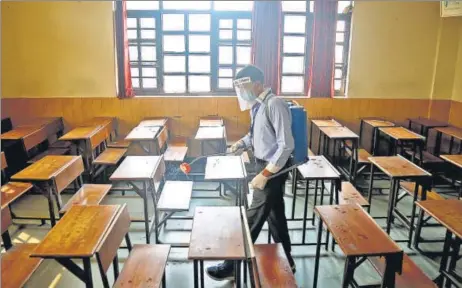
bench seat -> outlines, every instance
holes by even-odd
[[[93,162],[93,164],[102,165],[117,165],[126,153],[127,149],[110,148],[106,148]]]
[[[121,136],[123,137],[120,137],[114,141],[108,143],[107,146],[109,148],[123,148],[127,149],[129,147],[131,142],[127,140],[123,139],[125,138],[125,136]]]
[[[281,243],[275,244],[260,244],[254,245],[255,257],[256,257],[257,267],[261,287],[283,287],[288,288],[293,287],[297,287],[295,279]]]
[[[192,193],[193,185],[193,181],[166,181],[163,187],[162,191],[157,208],[160,211],[178,212],[183,211],[188,211],[190,207],[190,202]]]
[[[184,146],[169,146],[164,153],[164,160],[167,162],[183,162],[186,156],[188,151],[188,147]]]
[[[132,288],[141,287],[150,287],[154,288],[162,286],[161,285],[170,250],[170,245],[163,245],[135,244],[123,266],[123,268],[113,287],[134,287]]]
[[[72,144],[70,141],[59,141],[59,140],[55,142],[48,147],[53,148],[61,148],[61,149],[65,148],[69,148],[73,145]]]
[[[395,280],[395,288],[423,288],[438,287],[417,265],[412,261],[408,255],[404,254],[403,253],[402,273],[401,275],[397,273]],[[372,265],[382,277],[385,270],[385,259],[382,257],[370,257],[368,258]]]
[[[28,164],[32,164],[40,160],[46,156],[51,155],[65,155],[69,154],[70,150],[69,148],[51,148],[39,154],[32,158],[27,161]]]
[[[410,195],[414,195],[415,187],[415,182],[411,182],[403,181],[400,184],[401,188]],[[445,198],[435,191],[429,190],[426,194],[426,199],[429,200],[445,200]],[[422,186],[419,186],[418,192],[418,196],[420,200],[421,199],[422,191]]]
[[[108,193],[112,186],[107,184],[84,184],[69,200],[66,204],[59,212],[61,215],[66,213],[72,206],[77,205],[98,205]]]
[[[422,151],[423,163],[424,164],[431,164],[444,163],[444,160],[426,151]],[[412,156],[414,153],[414,152],[410,150],[406,150],[405,152],[408,156],[412,157]],[[417,161],[421,162],[420,155],[420,153],[415,153],[415,158]]]
[[[13,202],[18,198],[29,191],[34,187],[31,183],[15,182],[10,182],[0,187],[2,188],[1,189],[1,205],[2,209],[7,206]]]
[[[370,162],[368,158],[373,156],[370,153],[364,149],[360,148],[359,150],[358,148],[358,163],[361,164],[369,164]],[[350,149],[346,149],[347,154],[351,157],[352,153],[352,150]]]
[[[39,244],[27,244],[22,244],[14,246],[1,256],[1,287],[10,288],[23,287],[42,262],[42,258],[33,258],[29,256],[35,249]]]
[[[340,194],[339,192],[339,204],[358,204],[363,207],[367,207],[370,206],[369,202],[365,199],[355,187],[349,182],[344,181],[346,182],[342,182]]]

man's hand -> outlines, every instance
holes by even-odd
[[[233,153],[234,153],[239,150],[245,148],[245,143],[241,140],[239,140],[230,147],[230,152]]]
[[[263,190],[266,185],[268,181],[268,177],[263,175],[263,171],[262,173],[260,173],[254,177],[250,184],[253,189],[258,189]]]

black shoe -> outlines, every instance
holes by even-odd
[[[233,266],[229,267],[229,265],[221,264],[217,264],[219,265],[208,267],[206,271],[209,277],[216,281],[233,280],[234,280],[234,271]]]

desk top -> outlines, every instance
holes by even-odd
[[[462,239],[462,200],[452,199],[450,200],[429,200],[416,202],[418,206],[424,210],[444,226],[458,237]]]
[[[111,176],[110,179],[112,181],[119,181],[142,180],[146,180],[153,179],[155,173],[163,156],[127,156]]]
[[[76,156],[48,155],[24,169],[11,177],[12,180],[31,181],[46,181],[51,179],[55,177],[62,171],[69,166],[75,162],[81,160],[81,156]]]
[[[167,118],[163,118],[159,119],[148,119],[141,121],[138,125],[138,127],[164,127],[167,122]]]
[[[392,127],[396,125],[392,122],[378,119],[364,119],[363,122],[368,124],[372,126],[377,128],[380,127]]]
[[[398,140],[423,140],[426,138],[425,137],[409,130],[409,129],[402,127],[383,127],[378,129],[392,138]]]
[[[111,126],[110,128],[112,131],[112,127],[115,120],[115,117],[95,117],[85,122],[83,126],[106,126],[110,125]]]
[[[327,119],[314,119],[316,120],[311,120],[313,124],[319,127],[342,127],[342,125],[335,120],[334,119],[330,119],[326,120]]]
[[[13,202],[18,198],[28,191],[34,187],[31,183],[17,182],[9,182],[1,186],[1,209],[3,209]]]
[[[359,138],[359,136],[348,128],[346,127],[320,127],[319,129],[328,137],[331,139],[348,139]]]
[[[131,130],[131,131],[125,138],[125,140],[132,141],[133,141],[154,140],[159,132],[161,127],[157,126],[138,126]]]
[[[120,206],[116,205],[95,205],[93,206],[73,206],[64,216],[49,232],[31,255],[31,257],[52,258],[89,257],[93,256],[101,241],[117,212]]]
[[[204,140],[223,139],[225,136],[224,130],[224,126],[220,126],[218,127],[199,127],[199,128],[195,137],[195,139],[200,140]]]
[[[164,153],[164,157],[165,161],[177,162],[181,162],[184,161],[185,158],[188,151],[188,147],[186,146],[169,146],[167,150]]]
[[[67,141],[84,140],[88,139],[100,129],[101,129],[101,126],[95,125],[96,126],[78,127],[73,129],[61,137],[58,139],[62,141]]]
[[[340,174],[331,164],[324,156],[309,156],[309,161],[302,165],[298,166],[298,170],[301,174],[304,179],[340,179]]]
[[[462,168],[462,154],[458,154],[454,155],[440,155],[440,158],[444,159],[446,161],[451,163],[456,166],[460,168]]]
[[[368,158],[373,164],[390,177],[396,178],[417,177],[431,177],[431,174],[408,160],[400,156],[381,156],[379,157],[370,157]]]
[[[213,119],[201,118],[199,121],[199,126],[202,127],[217,127],[222,126],[224,125],[223,120],[224,119]]]
[[[421,125],[429,128],[440,127],[445,127],[449,125],[447,123],[432,119],[426,118],[408,118],[408,120],[419,125]]]
[[[434,129],[445,134],[451,136],[460,140],[462,140],[462,130],[461,128],[453,127],[438,127]]]
[[[240,207],[197,207],[195,210],[193,224],[190,241],[188,259],[209,260],[237,260],[246,258],[245,251],[243,230]]]
[[[389,254],[402,253],[402,249],[397,245],[359,205],[353,204],[316,206],[315,210],[332,234],[339,246],[346,256],[351,256],[384,255]]]
[[[244,179],[246,176],[245,166],[244,165],[241,156],[210,156],[212,157],[207,157],[207,161],[205,171],[205,180],[211,180],[234,179]]]
[[[40,126],[25,126],[21,127],[18,127],[3,134],[1,134],[0,139],[3,140],[20,140],[38,131],[43,128]]]
[[[1,152],[1,170],[2,170],[8,167],[6,160],[6,158],[4,152]]]

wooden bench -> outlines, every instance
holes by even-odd
[[[369,157],[372,157],[372,155],[364,149],[363,148],[359,148],[358,151],[358,164],[370,164]],[[351,157],[352,153],[352,150],[350,149],[346,149],[347,154]]]
[[[434,288],[438,286],[412,261],[408,255],[403,254],[402,273],[396,275],[395,284],[395,288]],[[385,259],[382,257],[371,257],[368,259],[377,272],[382,276],[383,276],[385,269]]]
[[[35,156],[27,161],[28,164],[32,164],[40,160],[46,156],[51,155],[68,155],[70,151],[70,149],[68,148],[49,148],[49,149]]]
[[[254,245],[254,248],[257,265],[257,269],[261,286],[262,287],[285,287],[283,288],[297,287],[295,279],[281,243],[275,244],[260,244]]]
[[[436,164],[441,164],[445,162],[440,158],[432,154],[427,151],[422,151],[422,155],[423,161],[420,157],[420,153],[414,153],[413,151],[407,150],[404,152],[410,157],[411,157],[415,154],[414,158],[418,162],[420,166],[431,166],[428,168],[430,168]]]
[[[128,150],[127,149],[111,148],[106,148],[102,153],[98,155],[98,156],[93,162],[93,164],[100,165],[106,165],[113,166],[118,164],[119,162],[125,155]]]
[[[122,148],[127,149],[130,145],[131,141],[127,140],[125,140],[126,135],[124,135],[117,138],[113,141],[108,143],[107,146],[107,147],[112,148]]]
[[[363,207],[368,207],[370,204],[350,182],[342,182],[341,189],[339,193],[339,204],[357,204]]]
[[[72,206],[77,205],[99,205],[103,199],[111,189],[112,185],[100,184],[84,184],[71,198],[59,212],[61,216],[66,213]]]
[[[15,182],[10,182],[0,187],[2,188],[1,189],[1,204],[2,210],[24,194],[31,190],[33,186],[31,183]]]
[[[166,181],[163,187],[162,191],[157,207],[159,211],[177,212],[184,211],[188,211],[190,207],[190,203],[193,187],[193,181]]]
[[[400,187],[411,196],[414,195],[415,189],[415,182],[400,181]],[[438,193],[432,190],[430,190],[426,192],[426,199],[429,200],[445,200],[445,198]],[[422,199],[422,186],[419,186],[418,193],[418,199]]]
[[[113,287],[153,287],[151,288],[160,287],[162,282],[165,288],[165,270],[170,250],[170,245],[161,245],[137,244],[132,247],[133,248],[124,264],[123,268]]]

